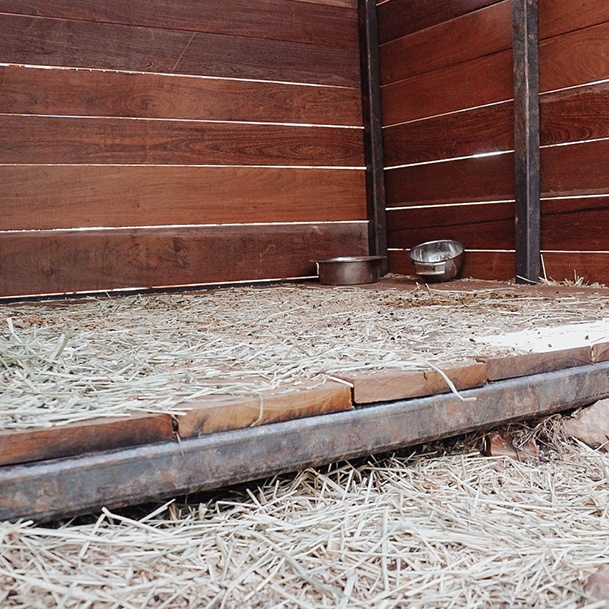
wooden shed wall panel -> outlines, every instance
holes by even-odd
[[[0,66],[0,113],[112,117],[163,118],[205,120],[320,124],[358,126],[362,121],[360,91],[354,88],[322,87],[265,82],[167,76],[155,74],[106,72],[81,69],[58,70],[38,69],[24,69],[18,66]]]
[[[503,1],[421,31],[416,32],[383,45],[380,50],[381,66],[381,81],[386,84],[456,64],[511,48],[511,2],[507,0]]]
[[[389,0],[379,5],[378,11],[379,25],[379,37],[382,44],[409,34],[422,30],[496,3],[501,0],[471,0],[465,4],[462,0],[435,0],[431,2],[427,0]]]
[[[355,49],[330,47],[290,41],[261,39],[163,29],[23,16],[4,15],[0,23],[0,57],[4,63],[8,63],[150,72],[283,81],[357,87],[359,83],[359,55]]]
[[[367,248],[367,227],[365,223],[324,224],[161,228],[63,232],[3,233],[0,254],[0,294],[4,296],[63,293],[75,291],[95,291],[126,287],[140,288],[285,278],[315,275],[315,269],[311,259],[340,255],[363,255]]]
[[[0,200],[0,230],[11,230],[93,227],[147,226],[177,224],[212,224],[266,222],[322,222],[366,219],[365,172],[336,170],[216,167],[96,166],[0,166],[0,181],[3,191]]]
[[[216,0],[172,0],[170,4],[165,0],[131,0],[127,5],[121,0],[80,0],[76,3],[72,0],[0,0],[0,13],[30,15],[71,20],[179,30],[302,42],[312,44],[356,48],[358,44],[357,24],[348,11],[326,3],[295,2],[290,0],[224,0],[220,3]]]
[[[103,119],[86,118],[22,116],[0,116],[0,164],[93,164],[100,163],[178,165],[357,166],[363,166],[362,131],[355,129],[321,128],[225,123],[214,123],[159,120]]]

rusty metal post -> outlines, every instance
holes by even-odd
[[[369,227],[369,251],[371,255],[387,256],[387,227],[385,203],[384,168],[380,66],[377,7],[376,0],[359,0],[359,15],[363,114],[364,128],[364,141],[366,172],[366,184]],[[381,274],[386,274],[388,265],[386,259],[381,269]]]
[[[516,281],[522,283],[538,283],[541,273],[541,246],[540,223],[541,219],[540,184],[539,85],[538,4],[538,0],[512,0],[513,45],[514,49],[514,100],[515,122],[515,239],[516,261]]]

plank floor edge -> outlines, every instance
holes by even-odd
[[[254,395],[230,400],[208,400],[192,405],[184,404],[183,408],[189,410],[184,414],[176,415],[178,433],[181,438],[199,437],[207,434],[251,427],[289,420],[347,410],[353,407],[350,387],[345,384],[330,381],[320,386],[302,386],[289,391],[262,392],[259,396]]]
[[[432,370],[416,370],[384,369],[383,370],[349,374],[337,374],[336,376],[353,385],[353,401],[357,404],[366,404],[433,395],[452,391],[444,378],[439,372]],[[486,363],[473,360],[459,364],[449,363],[437,365],[458,390],[468,389],[483,385],[487,382]]]
[[[585,365],[593,363],[593,353],[590,346],[544,352],[534,352],[503,356],[480,356],[475,359],[486,364],[488,381],[495,381],[533,375]]]
[[[0,520],[32,519],[41,523],[97,510],[103,505],[112,509],[184,494],[210,490],[304,468],[396,449],[520,419],[540,416],[585,405],[609,396],[609,362],[492,383],[463,392],[464,397],[476,398],[475,402],[463,402],[451,393],[383,404],[370,408],[363,408],[183,440],[180,444],[170,442],[0,469]]]
[[[89,452],[95,452],[172,440],[173,434],[173,421],[169,414],[133,414],[125,417],[99,418],[46,428],[30,428],[22,430],[6,430],[0,432],[0,466],[73,456]]]

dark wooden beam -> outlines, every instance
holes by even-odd
[[[476,400],[464,402],[452,394],[378,404],[348,411],[215,434],[174,442],[167,442],[76,457],[0,468],[0,520],[15,520],[23,518],[47,521],[99,509],[103,506],[114,508],[198,491],[209,490],[334,461],[388,451],[519,419],[535,417],[592,403],[609,395],[609,362],[491,383],[481,388],[463,391],[461,395]]]
[[[516,260],[516,281],[522,283],[538,283],[541,274],[540,203],[540,147],[539,124],[539,73],[538,0],[512,0],[514,62],[515,164],[515,238]]]
[[[369,225],[369,250],[371,255],[387,256],[387,225],[385,203],[384,166],[380,67],[377,7],[376,0],[359,0],[359,13],[363,111],[367,198]],[[381,269],[382,274],[387,273],[388,263],[386,259]]]

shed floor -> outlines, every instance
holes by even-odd
[[[609,326],[604,327],[609,289],[559,286],[517,286],[494,282],[462,281],[426,286],[400,275],[369,286],[331,288],[312,283],[259,287],[224,288],[205,291],[12,304],[4,307],[0,337],[3,392],[0,398],[0,472],[10,476],[16,465],[99,456],[144,445],[183,451],[187,441],[243,430],[232,439],[239,444],[260,425],[294,421],[288,435],[307,427],[300,418],[314,419],[313,427],[324,429],[340,413],[354,413],[350,420],[365,426],[363,407],[380,410],[382,403],[404,404],[409,413],[426,396],[450,395],[437,403],[450,420],[435,419],[435,429],[396,438],[397,444],[459,431],[604,397],[603,385],[586,385],[586,379],[602,375],[609,356]],[[551,392],[555,400],[540,406],[538,398],[518,412],[497,403],[497,396],[516,392],[531,395],[531,376],[583,367],[571,377],[580,389]],[[479,387],[488,386],[493,396],[490,415],[472,407]],[[378,441],[368,440],[346,455],[386,448],[381,424]],[[233,480],[219,474],[214,483]],[[308,459],[323,462],[323,452]],[[221,435],[220,441],[231,443],[231,435]],[[211,448],[214,439],[197,446]],[[523,379],[511,387],[507,379]],[[339,443],[334,456],[341,456]]]

